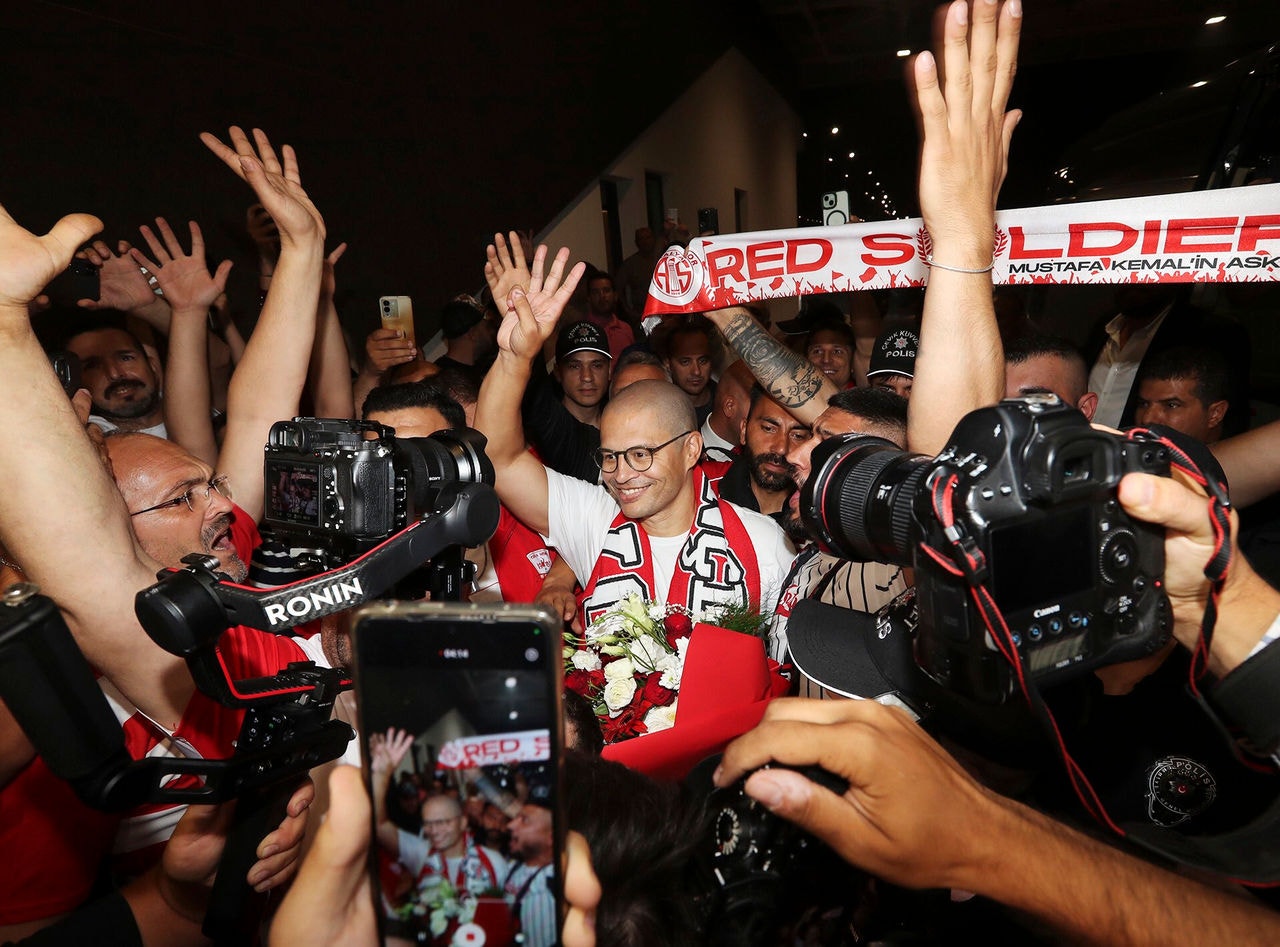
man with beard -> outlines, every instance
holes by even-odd
[[[127,330],[104,321],[99,325],[80,330],[67,341],[66,348],[81,360],[83,385],[91,392],[93,409],[90,421],[105,430],[139,431],[166,438],[158,377],[159,369],[146,352],[141,342]]]
[[[504,884],[514,914],[519,921],[524,944],[530,947],[552,947],[557,941],[557,920],[554,894],[550,884],[554,851],[553,824],[549,786],[532,786],[528,799],[508,825],[510,836],[509,851],[519,862],[512,865]]]
[[[810,430],[788,413],[756,383],[750,391],[750,410],[740,427],[742,449],[720,481],[720,496],[738,505],[771,516],[782,525],[787,500],[793,489],[788,452],[803,445],[810,438]]]
[[[906,589],[909,581],[902,567],[889,563],[849,561],[822,553],[812,541],[799,554],[783,587],[769,639],[770,656],[782,662],[787,655],[787,622],[797,601],[811,599],[857,611],[873,613]],[[817,417],[809,437],[791,449],[787,455],[796,489],[789,502],[783,525],[789,537],[798,544],[810,541],[799,513],[799,498],[803,487],[811,473],[810,458],[814,448],[824,440],[851,434],[864,434],[883,438],[905,448],[907,424],[907,400],[886,389],[855,388],[832,395],[825,410]],[[825,694],[802,677],[800,691],[802,696],[819,697]]]

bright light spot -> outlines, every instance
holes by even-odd
[[[1193,88],[1199,88],[1207,85],[1207,80],[1199,80],[1199,81],[1192,83],[1190,87]]]
[[[844,176],[845,180],[849,178],[849,174],[845,172]]]
[[[1216,25],[1222,22],[1227,18],[1223,15],[1216,15],[1210,17],[1205,21],[1205,25]]]
[[[838,135],[840,130],[838,126],[833,126],[831,129],[831,135]]]
[[[518,713],[515,709],[509,712],[508,716],[510,720],[516,720],[518,717]]]
[[[905,48],[896,51],[896,56],[899,58],[904,58],[911,55],[912,50]]]
[[[834,158],[832,157],[828,157],[829,164],[830,162],[831,164],[834,160]]]
[[[504,684],[508,689],[512,689],[516,688],[517,684],[517,680],[514,676],[506,677]]]
[[[802,136],[803,138],[807,138],[807,132],[802,132]]]

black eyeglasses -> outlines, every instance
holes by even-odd
[[[655,454],[661,449],[694,432],[689,429],[667,441],[654,447],[636,446],[620,451],[596,450],[593,455],[595,463],[603,473],[612,473],[617,470],[620,456],[625,456],[628,465],[636,472],[644,472],[651,468]]]
[[[233,498],[228,476],[224,475],[213,478],[206,483],[195,486],[176,498],[129,514],[135,516],[158,510],[174,508],[185,503],[190,511],[195,512],[197,507],[193,498],[197,496],[207,502],[212,491],[216,491],[220,495],[229,500]]]

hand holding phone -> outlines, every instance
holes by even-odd
[[[379,301],[381,319],[383,327],[401,332],[405,338],[416,348],[416,341],[411,297],[405,296],[382,296]]]

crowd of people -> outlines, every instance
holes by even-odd
[[[305,526],[326,514],[315,473],[295,470],[264,484],[262,452],[273,422],[297,416],[360,420],[410,438],[473,427],[484,435],[501,509],[495,535],[467,553],[470,601],[544,604],[577,636],[629,597],[699,613],[727,607],[765,616],[765,653],[791,673],[791,693],[726,748],[710,782],[743,788],[764,810],[797,823],[872,877],[857,896],[800,895],[794,917],[776,917],[775,942],[851,943],[898,934],[1166,943],[1176,935],[1206,942],[1275,943],[1280,923],[1263,899],[1219,879],[1191,879],[1113,839],[1095,839],[1052,754],[1025,746],[1002,758],[937,731],[880,693],[849,693],[829,667],[791,661],[790,624],[801,601],[871,617],[912,590],[912,569],[892,562],[844,560],[816,542],[801,496],[822,442],[868,434],[902,450],[937,455],[966,413],[1006,398],[1050,393],[1101,425],[1160,425],[1177,432],[1238,510],[1264,502],[1280,485],[1268,461],[1277,425],[1248,428],[1248,342],[1162,285],[1127,287],[1088,351],[1039,330],[1025,314],[999,321],[990,277],[996,202],[1019,112],[1007,110],[1022,19],[1020,0],[959,0],[947,9],[939,58],[918,56],[912,78],[922,129],[919,206],[932,242],[928,290],[893,298],[808,299],[795,317],[775,323],[763,305],[642,319],[648,277],[666,245],[688,238],[674,220],[665,232],[636,231],[636,251],[611,274],[515,234],[496,234],[483,265],[485,292],[451,297],[438,314],[446,351],[432,362],[404,330],[379,327],[354,346],[333,302],[345,243],[326,254],[328,224],[303,187],[296,154],[258,130],[201,135],[205,147],[254,191],[246,227],[257,248],[261,295],[249,314],[225,298],[229,262],[209,261],[197,222],[183,239],[163,218],[140,228],[142,247],[100,238],[101,220],[73,213],[40,238],[0,212],[0,421],[29,435],[0,457],[0,557],[4,586],[30,581],[58,605],[120,723],[131,758],[232,757],[244,715],[198,690],[185,661],[152,641],[135,615],[135,595],[195,552],[235,583],[279,584],[291,568],[258,532],[268,507]],[[414,749],[433,720],[365,737],[368,788],[342,764],[296,792],[284,821],[262,840],[246,882],[260,893],[291,885],[269,928],[272,943],[375,943],[375,915],[401,943],[450,943],[472,924],[494,945],[724,943],[700,883],[710,832],[705,793],[668,784],[604,760],[592,701],[567,692],[564,771],[524,763],[451,771]],[[1280,604],[1262,516],[1243,542],[1213,533],[1202,489],[1188,481],[1130,474],[1117,495],[1128,514],[1164,528],[1173,637],[1151,657],[1100,669],[1050,701],[1105,806],[1122,817],[1191,835],[1237,829],[1275,800],[1275,774],[1243,766],[1181,685],[1202,671],[1201,687],[1265,660]],[[0,940],[56,945],[119,929],[118,943],[196,944],[226,827],[226,810],[149,803],[124,813],[99,812],[81,801],[0,705],[0,845],[10,856],[0,880]],[[344,668],[352,660],[345,617],[331,615],[280,636],[240,624],[222,633],[218,652],[232,679],[267,677],[297,661]],[[96,271],[98,292],[70,311],[43,292],[75,257]],[[1197,648],[1210,588],[1204,566],[1228,543],[1232,566],[1212,594],[1219,629],[1207,654]],[[568,864],[557,892],[555,806],[566,815]],[[839,795],[789,767],[819,765],[848,783]],[[840,619],[824,630],[834,654],[851,633]],[[382,890],[375,900],[365,866],[372,845]],[[950,897],[914,899],[917,889],[951,889]],[[359,714],[341,700],[337,712],[360,730]]]

